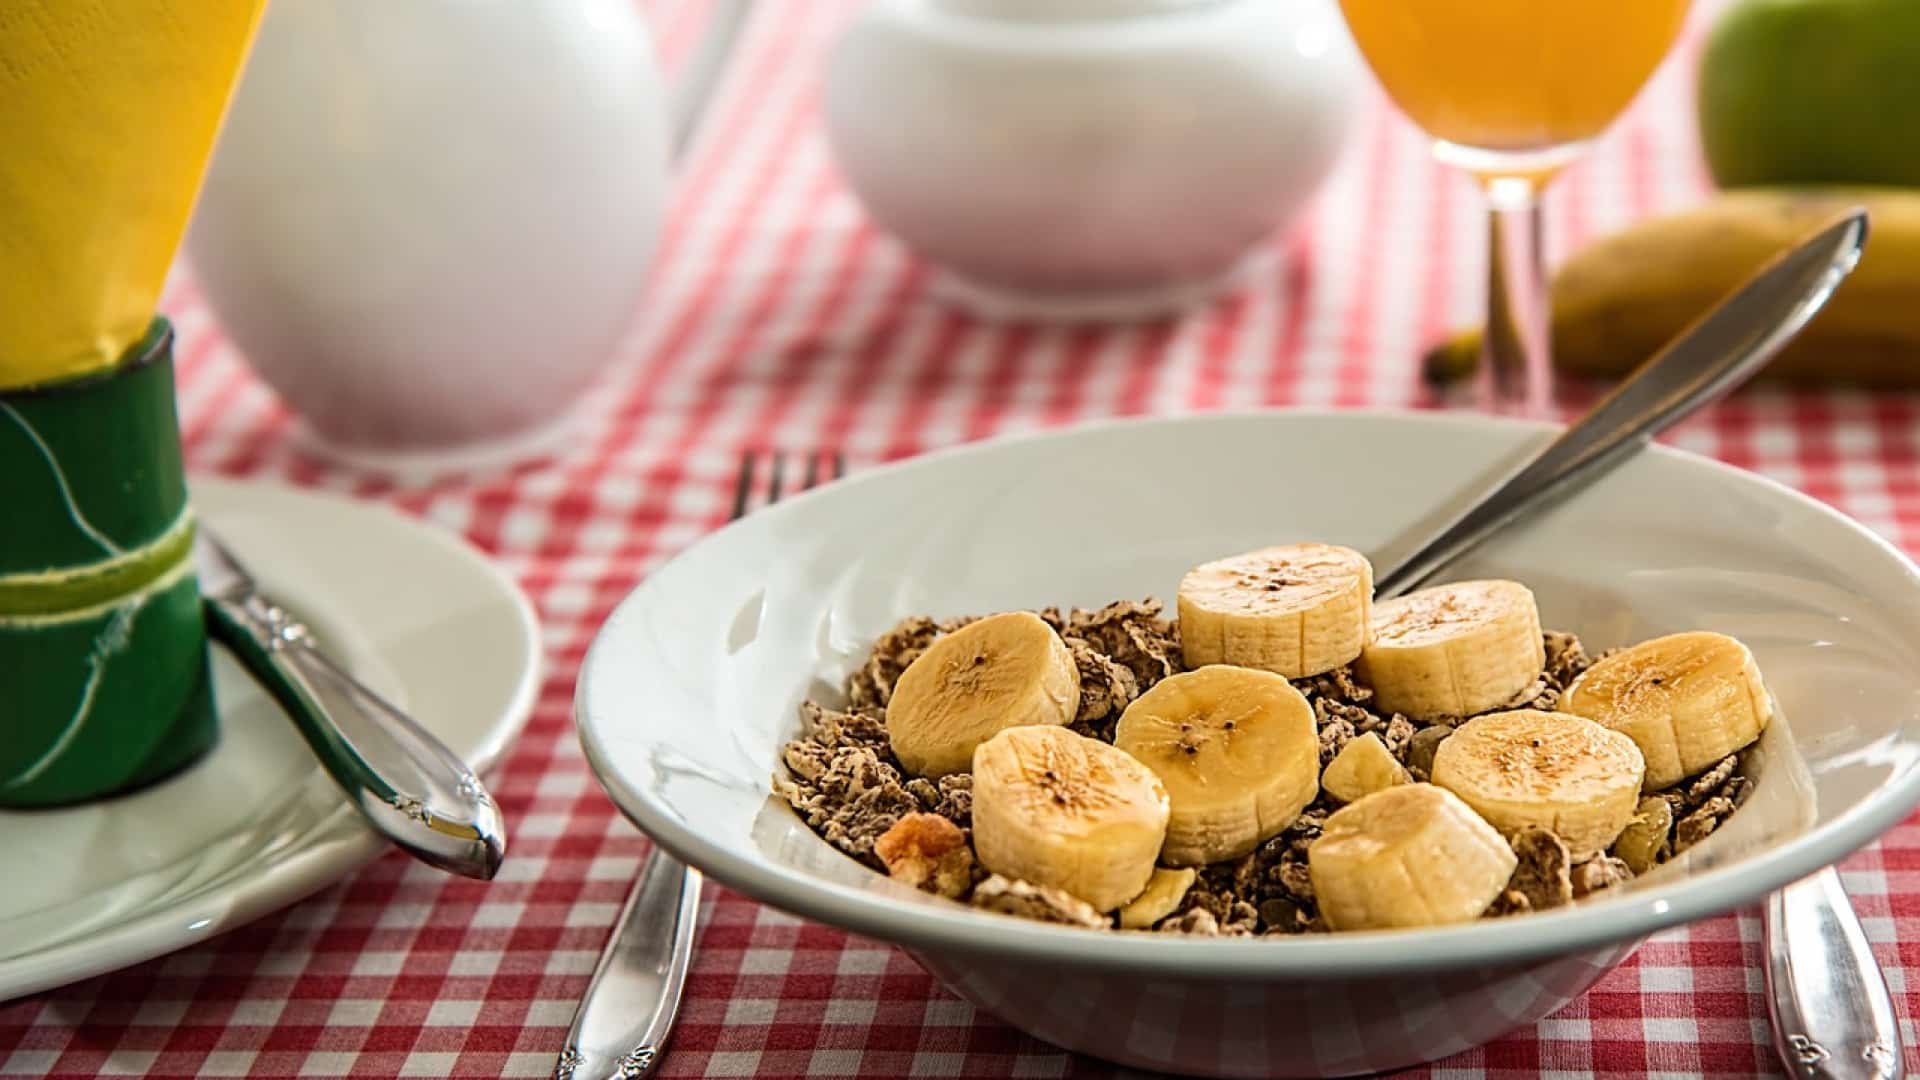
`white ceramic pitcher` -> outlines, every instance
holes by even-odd
[[[674,116],[643,20],[633,0],[273,0],[208,173],[186,247],[191,265],[217,317],[256,371],[284,398],[315,442],[337,456],[399,471],[473,466],[528,456],[564,435],[569,410],[609,360],[637,305],[666,205],[675,120],[684,130],[745,15],[745,0],[718,3]]]

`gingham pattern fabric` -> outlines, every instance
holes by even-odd
[[[1429,406],[1414,371],[1423,346],[1478,313],[1484,272],[1482,217],[1468,182],[1431,163],[1422,139],[1375,94],[1316,206],[1240,289],[1173,322],[1082,330],[982,323],[943,307],[929,293],[929,270],[869,223],[831,165],[816,98],[824,47],[852,9],[846,1],[763,3],[690,155],[654,276],[618,363],[594,394],[582,435],[550,463],[408,489],[306,456],[289,436],[290,417],[221,335],[184,273],[165,302],[180,327],[180,406],[192,469],[331,489],[386,502],[470,537],[527,586],[544,619],[549,674],[529,726],[492,782],[513,827],[513,856],[490,886],[455,880],[391,854],[303,903],[196,948],[0,1008],[0,1076],[546,1076],[617,907],[647,847],[590,778],[569,721],[570,692],[593,629],[649,569],[725,520],[743,447],[841,450],[855,469],[961,441],[1104,416],[1292,404]],[[663,1076],[1111,1076],[1111,1068],[1037,1043],[953,997],[892,948],[789,917],[709,886],[704,933]],[[1761,983],[1758,915],[1748,911],[1661,935],[1559,1016],[1432,1067],[1434,1076],[1757,1074],[1774,1070]],[[1911,550],[1920,550],[1920,402],[1911,397],[1752,391],[1684,427],[1670,441],[1767,474],[1830,502]],[[1665,68],[1629,116],[1554,188],[1550,224],[1556,251],[1643,214],[1696,200],[1707,186],[1693,138],[1690,94],[1695,37]],[[1920,965],[1920,824],[1910,822],[1845,864],[1845,877],[1897,997],[1908,1045],[1919,1005],[1907,964]],[[685,49],[699,8],[663,1],[648,8],[667,54]]]

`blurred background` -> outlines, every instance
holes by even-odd
[[[933,268],[869,218],[836,161],[821,110],[829,47],[864,5],[849,0],[813,3],[762,3],[751,14],[669,193],[658,253],[613,364],[587,403],[586,422],[569,441],[627,452],[719,443],[777,423],[806,444],[834,444],[861,458],[891,458],[1000,430],[1062,422],[1084,411],[1130,413],[1284,404],[1423,405],[1437,400],[1418,376],[1422,354],[1453,330],[1477,323],[1485,300],[1486,214],[1471,179],[1431,157],[1428,138],[1393,108],[1362,64],[1356,108],[1340,133],[1336,164],[1297,216],[1259,245],[1259,254],[1230,285],[1159,318],[1079,321],[986,317],[944,300]],[[1710,188],[1694,121],[1694,72],[1704,30],[1725,5],[1706,2],[1693,7],[1678,43],[1627,113],[1554,183],[1545,206],[1550,261],[1634,220],[1701,201]],[[226,471],[279,470],[310,481],[321,477],[295,443],[277,438],[292,418],[220,331],[189,266],[178,267],[164,305],[182,324],[182,415],[201,466]],[[711,7],[700,0],[648,0],[641,4],[669,73],[681,68]],[[673,420],[642,426],[633,421],[657,400]],[[729,452],[715,449],[710,466],[722,467]],[[800,382],[830,392],[796,395]],[[678,420],[702,426],[697,440]]]
[[[540,594],[568,551],[565,587],[544,599],[554,615],[581,619],[578,642],[645,566],[723,521],[741,447],[771,444],[842,451],[856,466],[990,435],[1105,416],[1283,405],[1425,407],[1464,404],[1422,379],[1423,355],[1485,311],[1487,235],[1485,203],[1464,172],[1433,159],[1430,139],[1393,107],[1363,63],[1324,180],[1228,280],[1150,317],[1053,319],[960,304],[941,288],[942,273],[870,217],[830,144],[822,97],[833,45],[870,6],[853,0],[753,4],[682,158],[661,190],[657,246],[604,360],[592,358],[589,390],[535,453],[511,452],[477,469],[406,468],[340,467],[339,455],[302,435],[294,410],[252,371],[195,271],[258,252],[218,249],[202,239],[233,149],[229,123],[188,246],[160,306],[179,324],[179,405],[190,467],[380,496],[473,537]],[[1895,466],[1915,460],[1916,403],[1909,393],[1823,387],[1800,393],[1761,384],[1677,430],[1667,441],[1761,471],[1842,507],[1897,541],[1920,542],[1920,522],[1898,514],[1887,483],[1908,484],[1901,470],[1849,464],[1841,455],[1865,452]],[[1673,48],[1623,115],[1551,185],[1544,204],[1550,264],[1640,219],[1701,204],[1713,191],[1696,124],[1695,79],[1705,36],[1728,3],[1693,4]],[[680,74],[715,8],[708,0],[645,0],[639,5],[668,79]],[[397,237],[390,251],[341,252],[340,262],[247,273],[313,273],[337,279],[405,254]],[[277,24],[315,0],[284,0],[270,13],[252,64],[268,59]],[[545,359],[509,362],[489,377],[541,384]],[[483,343],[501,308],[474,305],[464,332]],[[523,176],[546,176],[563,191],[569,163],[535,160]],[[1592,399],[1596,384],[1562,382],[1561,411]],[[443,116],[449,133],[487,113],[452,109]],[[439,19],[482,19],[485,9],[452,4]],[[233,117],[244,117],[259,71],[244,80]],[[381,114],[371,103],[349,116],[374,125]],[[489,65],[476,61],[463,77],[482,79]],[[1334,3],[1311,8],[1339,22]],[[415,358],[422,369],[458,363]],[[328,136],[352,144],[354,127]],[[507,144],[500,161],[525,158]]]

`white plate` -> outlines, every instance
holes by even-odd
[[[1104,424],[963,448],[855,476],[759,512],[702,541],[643,582],[599,631],[579,678],[575,712],[590,764],[622,809],[669,850],[726,884],[770,904],[905,947],[955,991],[1048,1041],[1138,1066],[1221,1075],[1337,1074],[1385,1069],[1451,1053],[1557,1010],[1658,929],[1732,909],[1844,855],[1903,818],[1920,795],[1920,571],[1895,548],[1821,504],[1757,476],[1666,448],[1643,453],[1574,498],[1448,569],[1454,577],[1513,577],[1534,587],[1546,625],[1578,631],[1594,649],[1693,627],[1731,632],[1751,644],[1784,715],[1763,740],[1754,796],[1723,829],[1652,875],[1564,910],[1413,932],[1346,933],[1276,941],[1104,935],[979,912],[895,885],[829,847],[767,790],[803,696],[828,693],[895,619],[1172,594],[1183,570],[1204,560],[1266,544],[1314,539],[1345,543],[1376,555],[1405,545],[1410,523],[1507,466],[1546,429],[1483,417],[1306,411]]]
[[[0,874],[0,1001],[118,969],[200,941],[310,895],[388,849],[387,843],[363,825],[282,713],[217,645],[212,652],[222,740],[206,759],[160,784],[118,799],[53,811],[0,811],[0,850],[10,866],[32,866],[33,874]],[[189,482],[196,510],[357,675],[393,698],[478,770],[492,767],[525,722],[539,684],[540,650],[536,616],[519,587],[462,539],[382,507],[282,487],[198,477]]]

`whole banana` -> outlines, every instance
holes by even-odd
[[[1863,205],[1870,215],[1871,240],[1856,272],[1799,336],[1771,362],[1760,378],[1791,383],[1844,383],[1892,389],[1920,387],[1920,322],[1912,315],[1920,306],[1920,189],[1807,187],[1803,188],[1748,188],[1722,193],[1696,208],[1642,221],[1580,249],[1556,271],[1552,284],[1552,334],[1555,366],[1564,373],[1588,377],[1613,377],[1628,373],[1772,257],[1848,207]],[[1428,378],[1444,384],[1469,376],[1479,364],[1480,332],[1474,329],[1452,338],[1427,354],[1425,367]]]

